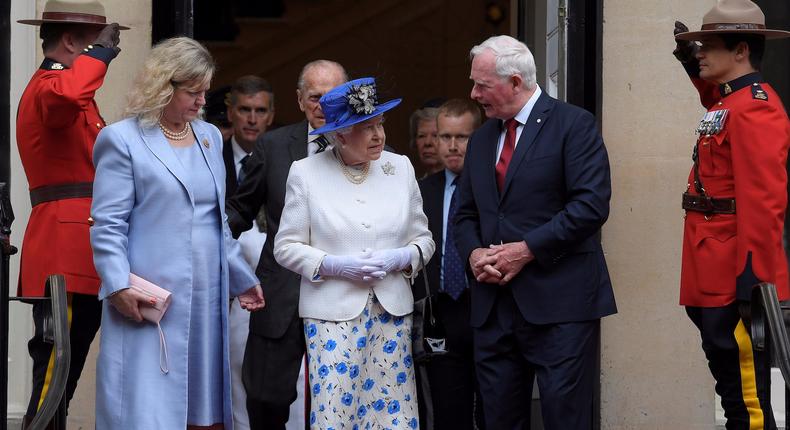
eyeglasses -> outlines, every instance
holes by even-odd
[[[463,144],[467,143],[469,139],[469,135],[458,135],[442,134],[438,134],[438,140],[445,144],[450,144],[454,139],[457,144]]]

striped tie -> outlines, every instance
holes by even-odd
[[[319,135],[313,142],[315,142],[318,146],[318,147],[315,152],[315,154],[321,153],[321,152],[325,151],[327,147],[329,144],[328,140],[323,135]]]

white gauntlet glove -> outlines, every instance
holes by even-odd
[[[404,270],[410,267],[412,254],[411,251],[412,247],[408,246],[403,248],[378,250],[372,253],[371,259],[381,262],[381,270],[387,273],[390,273]]]
[[[370,250],[357,255],[325,255],[318,272],[321,277],[342,277],[354,281],[363,281],[367,282],[376,279],[383,279],[387,272],[382,267],[382,261],[372,258]]]

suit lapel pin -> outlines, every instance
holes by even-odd
[[[542,120],[539,118],[537,119],[537,123],[541,123]]]
[[[395,168],[389,161],[382,165],[381,167],[385,175],[394,175],[395,173]]]
[[[202,142],[203,146],[208,149],[210,146],[210,144],[207,138],[204,138]]]

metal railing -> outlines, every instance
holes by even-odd
[[[66,429],[66,410],[65,393],[71,357],[65,278],[61,275],[50,275],[46,281],[45,297],[9,297],[9,268],[10,256],[16,254],[17,249],[10,244],[11,225],[14,219],[6,183],[0,183],[0,251],[1,255],[0,262],[0,338],[0,399],[0,430],[7,430],[8,343],[9,325],[9,301],[23,301],[28,303],[43,300],[49,302],[49,306],[45,307],[44,328],[44,340],[52,343],[55,357],[52,375],[47,392],[37,412],[27,429],[32,430],[43,430],[51,423],[54,430]]]
[[[785,384],[785,423],[790,425],[790,372],[790,342],[788,338],[787,326],[790,321],[784,317],[786,311],[790,314],[790,306],[783,307],[779,301],[775,285],[768,283],[760,283],[752,290],[752,302],[742,304],[741,315],[750,320],[752,343],[755,351],[764,351],[769,350],[773,354],[765,354],[765,360],[773,360],[774,367],[778,367],[783,377]]]

